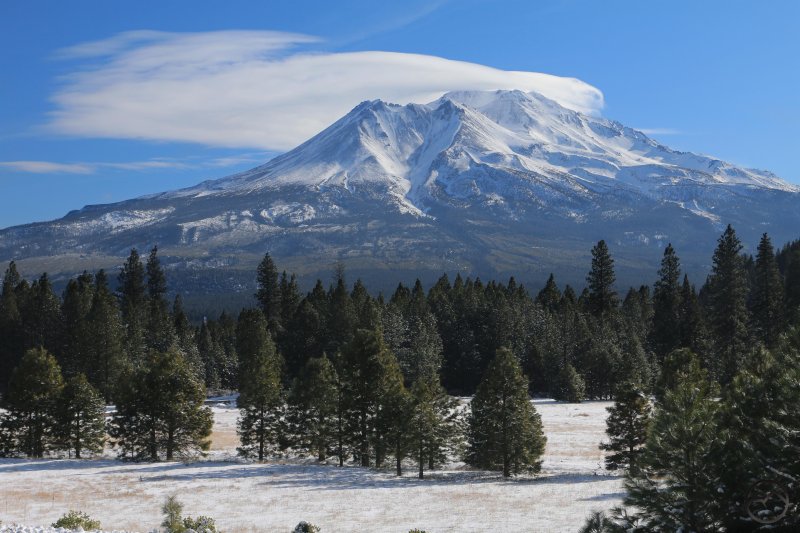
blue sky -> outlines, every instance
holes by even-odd
[[[420,100],[443,89],[509,87],[547,91],[566,105],[601,115],[644,130],[672,148],[710,154],[738,164],[771,170],[790,182],[800,183],[800,167],[796,155],[800,142],[799,1],[584,1],[476,0],[389,2],[251,2],[145,1],[134,2],[5,0],[0,9],[0,227],[60,217],[72,209],[190,185],[255,166],[309,136],[363,99]]]

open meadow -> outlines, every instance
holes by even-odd
[[[190,463],[125,463],[108,458],[89,460],[27,460],[5,459],[0,462],[0,519],[5,524],[48,525],[71,509],[79,509],[100,520],[106,530],[150,531],[161,523],[160,506],[167,495],[176,495],[185,506],[184,515],[211,515],[224,533],[289,532],[301,519],[321,526],[323,533],[354,532],[405,532],[415,527],[431,533],[497,531],[576,532],[592,509],[607,509],[619,503],[623,492],[620,477],[606,474],[602,467],[602,452],[596,447],[604,435],[607,401],[566,404],[537,399],[548,442],[541,475],[504,480],[499,474],[467,470],[457,462],[418,481],[412,464],[401,479],[390,470],[380,471],[350,466],[343,468],[300,461],[273,461],[262,464],[240,462],[236,457],[236,409],[219,403],[213,407],[215,418],[212,450],[207,458]]]

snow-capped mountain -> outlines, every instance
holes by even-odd
[[[176,263],[195,268],[248,267],[267,249],[292,269],[311,274],[326,270],[336,259],[367,275],[391,269],[424,275],[459,270],[485,276],[515,274],[533,281],[553,270],[570,279],[580,280],[588,266],[575,260],[586,256],[594,241],[606,238],[622,272],[650,280],[662,247],[673,241],[689,269],[702,270],[724,225],[731,222],[749,245],[764,231],[769,232],[777,243],[800,236],[800,189],[767,172],[742,168],[710,157],[671,150],[638,131],[609,120],[569,110],[538,94],[518,91],[450,92],[430,104],[395,105],[378,100],[365,102],[304,144],[250,171],[184,189],[108,205],[88,206],[56,221],[0,230],[0,260],[80,254],[90,259],[121,257],[131,246],[146,247],[157,243]]]

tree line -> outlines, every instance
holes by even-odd
[[[614,261],[604,240],[594,246],[586,286],[579,295],[571,286],[559,287],[553,275],[535,296],[511,278],[504,283],[443,275],[427,292],[418,281],[412,288],[400,284],[390,297],[371,295],[359,280],[349,287],[341,268],[327,289],[320,279],[308,294],[300,294],[295,276],[279,272],[268,253],[257,269],[257,307],[192,326],[186,318],[179,295],[169,303],[165,271],[154,248],[144,262],[134,249],[119,272],[117,290],[111,289],[104,271],[73,278],[59,299],[45,273],[31,284],[20,277],[13,262],[4,276],[0,301],[0,384],[4,389],[3,452],[42,456],[45,446],[25,447],[19,443],[41,430],[21,431],[18,424],[46,418],[13,404],[36,405],[35,394],[25,400],[23,378],[32,372],[26,365],[47,369],[52,378],[46,403],[61,406],[65,380],[85,383],[100,400],[117,405],[107,434],[123,457],[155,460],[195,453],[207,447],[212,415],[203,405],[206,389],[239,390],[241,454],[261,459],[270,454],[297,451],[380,466],[393,458],[399,471],[404,459],[414,458],[421,473],[459,450],[471,464],[512,472],[535,468],[544,442],[538,417],[526,399],[531,392],[569,401],[614,397],[621,383],[635,382],[649,392],[663,380],[671,352],[690,349],[713,382],[729,385],[758,347],[774,348],[800,312],[800,240],[775,253],[765,233],[754,257],[747,256],[730,225],[720,238],[712,259],[712,271],[699,291],[681,271],[677,251],[667,245],[654,287],[632,288],[621,298],[615,286]],[[452,395],[475,395],[468,411],[455,404]],[[47,436],[47,447],[65,450],[63,442]],[[498,396],[496,387],[512,387]]]

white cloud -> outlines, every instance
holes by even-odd
[[[61,173],[74,174],[90,174],[94,172],[94,166],[81,163],[60,163],[40,161],[9,161],[5,162],[0,162],[0,168],[6,168],[16,172],[20,172],[42,174],[57,174]]]
[[[83,44],[61,51],[59,57],[80,61],[74,73],[66,77],[52,98],[56,106],[47,127],[52,131],[73,136],[191,142],[220,147],[243,147],[270,150],[288,150],[324,128],[362,101],[379,98],[395,103],[430,102],[450,90],[516,89],[539,92],[573,109],[596,114],[603,105],[602,92],[580,80],[532,72],[505,71],[477,64],[424,55],[374,51],[339,53],[316,53],[302,48],[318,40],[311,36],[265,31],[229,31],[185,34],[144,31],[122,33],[107,40]]]
[[[678,129],[668,128],[638,128],[638,130],[647,135],[679,135],[684,133]]]
[[[138,171],[208,168],[221,168],[239,165],[247,163],[262,163],[269,158],[269,153],[261,152],[257,153],[248,153],[230,156],[213,158],[201,161],[196,158],[181,160],[165,158],[140,161],[118,162],[90,162],[66,163],[43,161],[0,161],[0,169],[6,168],[15,172],[45,174],[93,174],[104,169]]]

